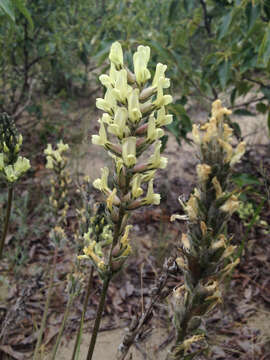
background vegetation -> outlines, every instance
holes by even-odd
[[[50,217],[49,204],[46,198],[50,191],[47,179],[42,179],[45,163],[43,151],[47,143],[64,138],[71,148],[83,141],[82,120],[90,110],[94,115],[95,109],[94,98],[102,92],[98,78],[100,74],[108,70],[108,56],[111,44],[115,41],[120,41],[125,52],[126,62],[131,65],[132,54],[139,44],[151,46],[150,70],[153,74],[157,61],[168,65],[167,75],[171,80],[171,90],[174,100],[168,110],[174,114],[173,123],[167,126],[168,133],[163,137],[164,149],[169,136],[174,135],[180,147],[184,141],[191,142],[189,134],[193,125],[194,108],[209,111],[211,102],[220,97],[236,116],[256,116],[263,113],[270,134],[270,0],[64,0],[0,0],[0,112],[5,112],[14,118],[17,127],[24,138],[23,152],[31,161],[32,169],[19,185],[16,191],[8,244],[14,251],[7,251],[5,257],[8,262],[1,264],[0,268],[10,274],[8,290],[23,273],[27,284],[26,265],[35,261],[42,262],[47,255],[52,256],[52,245],[47,244],[48,234],[55,221]],[[243,166],[233,177],[235,184],[245,188],[241,198],[243,205],[236,216],[232,230],[238,237],[239,253],[244,254],[250,239],[262,234],[269,237],[269,163],[264,163],[263,158],[268,152],[251,157],[258,150],[249,148]],[[78,180],[82,174],[75,174],[67,194],[67,201],[71,209],[82,207],[84,202],[76,192]],[[73,235],[79,226],[74,211],[68,210],[67,237],[75,248]],[[39,288],[46,286],[48,271],[42,271],[38,265],[34,276]],[[5,183],[1,180],[0,208],[3,214],[7,201]],[[162,243],[156,251],[159,264],[167,254]],[[170,199],[176,195],[164,197],[164,211],[171,214]],[[232,125],[238,138],[242,137],[239,122]],[[162,222],[158,229],[160,238],[164,235],[165,229]],[[7,317],[4,310],[0,320]],[[244,223],[238,226],[240,217]],[[36,314],[36,322],[41,319]],[[23,290],[19,288],[20,297]]]

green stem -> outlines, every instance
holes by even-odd
[[[8,228],[10,217],[12,203],[13,193],[13,186],[10,186],[8,190],[8,201],[7,206],[5,219],[3,231],[0,246],[0,259],[1,261],[4,245],[5,241],[8,229]]]
[[[102,315],[104,307],[105,301],[106,296],[109,284],[112,277],[111,275],[107,275],[103,283],[103,286],[100,300],[98,308],[96,317],[93,331],[87,357],[87,360],[91,360],[93,355],[94,350],[97,336],[100,325]]]
[[[49,307],[52,294],[54,274],[55,276],[55,274],[58,249],[59,248],[55,247],[53,262],[53,270],[52,268],[49,284],[48,294],[46,300],[45,307],[42,319],[41,327],[39,333],[38,339],[36,344],[34,353],[33,360],[37,360],[42,339],[46,324],[48,312]]]
[[[80,324],[77,334],[75,343],[71,360],[75,360],[75,358],[79,353],[80,350],[81,336],[83,328],[85,315],[92,287],[93,276],[94,268],[92,265],[91,268],[88,282],[87,287],[86,294],[84,300],[82,313],[81,317]]]
[[[66,323],[67,320],[70,312],[71,306],[72,306],[75,294],[73,293],[71,294],[70,294],[66,308],[63,320],[57,337],[56,342],[54,346],[52,355],[51,360],[54,360],[56,356],[57,351],[59,346]]]

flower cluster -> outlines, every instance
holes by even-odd
[[[67,170],[66,171],[67,162],[67,158],[63,154],[70,149],[69,148],[68,144],[64,144],[62,140],[57,143],[57,147],[54,151],[51,144],[48,144],[47,148],[43,151],[46,156],[46,168],[53,171],[54,175],[51,179],[51,194],[49,198],[50,204],[56,217],[58,225],[62,222],[66,223],[66,216],[69,205],[67,201],[68,185],[70,184],[71,180]]]
[[[104,167],[100,178],[93,181],[93,186],[106,195],[106,207],[111,219],[118,227],[118,234],[115,238],[113,245],[115,256],[122,257],[130,252],[130,248],[128,244],[128,230],[127,221],[130,211],[145,205],[160,204],[160,195],[154,192],[154,177],[157,169],[166,167],[167,159],[160,154],[161,144],[160,138],[165,134],[162,127],[171,123],[172,115],[166,114],[165,106],[173,101],[171,95],[164,94],[164,90],[170,87],[170,80],[164,76],[167,66],[160,63],[157,64],[155,74],[151,82],[151,72],[147,67],[150,57],[150,48],[146,46],[139,46],[133,56],[133,72],[125,66],[122,48],[118,41],[112,44],[109,57],[110,61],[110,68],[109,75],[102,74],[99,79],[106,90],[104,98],[98,98],[95,106],[105,112],[99,120],[100,125],[99,134],[91,136],[93,144],[103,146],[114,161],[114,176],[110,177],[109,169]],[[150,156],[143,156],[152,144],[154,148]],[[92,260],[94,248],[88,248]],[[108,178],[113,178],[112,185],[109,184]],[[120,244],[116,245],[120,238]],[[116,254],[118,248],[120,254]]]
[[[15,126],[11,118],[5,113],[0,115],[0,173],[8,183],[13,183],[17,181],[30,167],[30,163],[28,159],[19,155],[23,139],[21,134],[18,134]]]
[[[187,202],[180,201],[186,215],[174,215],[173,218],[188,219],[187,233],[182,235],[181,242],[180,255],[176,260],[179,267],[184,274],[185,283],[175,294],[176,299],[174,301],[175,324],[180,340],[184,341],[185,337],[200,326],[200,318],[208,312],[221,301],[220,285],[223,279],[238,264],[239,259],[234,260],[235,246],[230,245],[230,239],[227,235],[226,226],[231,216],[237,209],[239,204],[236,190],[229,191],[229,182],[232,166],[239,161],[245,150],[245,142],[240,142],[234,150],[232,143],[233,131],[225,120],[232,113],[227,109],[222,107],[220,100],[216,100],[212,106],[212,115],[209,121],[201,126],[193,125],[193,140],[198,145],[200,162],[196,167],[198,180],[197,186]]]
[[[166,167],[167,159],[160,155],[161,142],[158,140],[164,135],[163,126],[171,123],[173,115],[167,115],[164,107],[172,101],[172,96],[163,94],[163,89],[169,87],[170,83],[169,79],[165,77],[166,65],[157,64],[155,75],[151,84],[147,87],[147,83],[151,76],[147,66],[150,56],[150,47],[139,46],[133,57],[134,73],[124,66],[121,44],[117,42],[112,45],[110,55],[111,65],[109,75],[100,75],[100,81],[106,88],[104,99],[98,98],[96,102],[97,107],[105,112],[100,120],[100,126],[99,135],[93,135],[92,140],[93,144],[102,145],[114,159],[116,172],[115,182],[113,190],[109,188],[108,183],[109,170],[105,167],[102,171],[101,179],[94,180],[93,185],[108,196],[107,204],[110,211],[121,203],[126,209],[134,209],[147,204],[159,204],[160,196],[153,191],[153,179],[157,169]],[[155,142],[153,154],[145,161],[140,162],[139,157]],[[143,182],[148,183],[147,195],[143,197],[144,192],[141,186]],[[113,136],[114,140],[109,139]]]

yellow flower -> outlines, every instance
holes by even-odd
[[[147,139],[149,142],[153,142],[158,139],[164,135],[164,131],[162,129],[158,128],[156,128],[155,118],[153,114],[151,114],[150,118],[149,116],[147,131]]]
[[[156,124],[158,127],[169,125],[173,120],[173,115],[166,115],[165,107],[163,106],[157,111],[157,115]]]
[[[136,137],[126,137],[128,138],[124,138],[122,142],[122,155],[124,163],[127,167],[131,167],[135,165],[137,161],[136,156]]]
[[[142,114],[140,110],[139,97],[139,89],[133,89],[129,95],[128,100],[128,109],[129,119],[134,123],[135,123],[139,122],[142,117]]]
[[[112,93],[119,102],[124,103],[125,103],[128,96],[128,91],[127,76],[127,72],[125,69],[121,69],[123,70],[118,71],[115,83],[115,86],[113,90],[112,89]]]
[[[245,149],[246,145],[245,142],[240,142],[237,147],[230,161],[230,165],[232,166],[239,161],[244,154],[245,153]]]
[[[160,195],[155,193],[154,194],[153,185],[153,179],[152,179],[149,181],[148,188],[146,196],[143,201],[144,204],[149,204],[149,205],[153,204],[155,205],[159,205],[160,201]]]
[[[217,99],[212,105],[212,116],[216,118],[218,122],[219,121],[222,120],[224,115],[231,115],[232,112],[226,108],[224,108],[223,109],[221,100]]]
[[[167,88],[170,87],[170,80],[167,78],[165,78],[165,72],[167,68],[167,65],[164,65],[160,63],[159,62],[156,66],[156,69],[152,84],[153,86],[157,87],[158,83],[161,82],[163,88]]]
[[[129,230],[132,229],[133,226],[132,225],[128,225],[125,227],[125,231],[123,235],[124,236],[122,236],[120,241],[123,247],[124,247],[128,246],[129,242],[127,241],[129,241],[128,237],[129,233]]]
[[[59,140],[61,141],[57,143],[57,148],[60,154],[63,152],[64,152],[68,150],[69,150],[69,146],[68,144],[64,144],[62,140]]]
[[[223,137],[225,141],[230,141],[231,139],[232,133],[233,135],[233,130],[229,125],[225,123],[223,126]]]
[[[108,181],[109,169],[106,167],[105,167],[101,169],[102,173],[101,179],[97,178],[99,179],[94,180],[93,185],[95,188],[106,193],[110,193],[110,190],[108,186]]]
[[[197,173],[199,181],[203,183],[207,181],[212,170],[210,166],[206,164],[198,164],[196,168]]]
[[[99,109],[109,113],[111,115],[113,114],[117,104],[116,105],[116,100],[111,88],[108,88],[105,94],[104,99],[100,98],[97,98],[96,101],[96,107]]]
[[[224,159],[225,163],[227,163],[231,161],[233,153],[233,149],[231,145],[227,142],[224,141],[220,139],[218,139],[218,141],[221,146],[226,153],[226,155]]]
[[[117,191],[115,187],[108,197],[106,201],[107,206],[110,211],[112,211],[112,207],[116,199],[116,193]]]
[[[123,53],[121,45],[119,42],[114,42],[111,47],[109,57],[110,61],[115,65],[117,69],[121,69],[123,66]]]
[[[128,117],[128,113],[126,108],[122,107],[118,107],[115,114],[113,122],[109,125],[108,130],[111,133],[117,136],[121,139],[123,138],[125,132],[126,126],[126,122]]]
[[[150,72],[147,68],[147,65],[150,58],[150,47],[148,46],[144,46],[140,45],[137,49],[137,53],[136,51],[133,56],[134,70],[136,78],[136,82],[137,82],[139,86],[143,85],[147,80],[151,78],[151,76]]]
[[[203,142],[208,143],[206,142],[210,142],[213,139],[218,137],[218,131],[216,119],[215,117],[212,117],[209,122],[205,124],[202,126],[201,127],[202,130],[206,130],[206,132],[203,137]]]
[[[163,157],[160,156],[160,151],[161,145],[162,147],[161,141],[159,141],[155,143],[155,148],[154,153],[150,158],[148,164],[149,171],[151,169],[156,169],[158,168],[165,169],[167,165],[167,158]]]
[[[221,210],[225,211],[223,212],[227,212],[231,215],[237,210],[239,206],[239,202],[236,196],[232,195],[221,207]]]
[[[143,191],[141,187],[140,187],[142,179],[142,175],[141,174],[137,174],[133,177],[132,182],[132,195],[135,199],[139,197],[143,194]]]
[[[216,177],[216,176],[212,179],[212,183],[215,189],[216,193],[216,197],[217,199],[223,195],[223,192],[220,184]]]
[[[193,123],[192,130],[192,134],[193,140],[195,144],[200,145],[201,143],[201,137],[199,131],[198,125],[194,124]]]
[[[198,210],[198,206],[196,197],[193,195],[191,195],[185,207],[185,210],[187,213],[190,221],[194,221],[197,220]]]
[[[99,135],[92,135],[92,143],[96,145],[100,145],[102,146],[106,145],[107,141],[107,135],[105,127],[103,122],[101,120],[101,123],[99,131]]]
[[[162,79],[161,77],[157,85],[157,97],[154,103],[154,104],[156,108],[160,108],[163,106],[165,106],[171,103],[173,100],[171,95],[164,95],[163,93],[163,89],[162,85],[163,85]]]

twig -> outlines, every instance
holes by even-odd
[[[245,102],[241,104],[239,104],[232,106],[228,107],[231,109],[233,109],[241,107],[250,105],[251,103],[255,103],[266,99],[266,97],[264,96],[261,97],[252,99],[252,100]]]
[[[32,96],[33,88],[36,81],[34,79],[30,84],[29,92],[28,93],[28,97],[24,105],[21,107],[12,115],[14,119],[17,119],[29,104],[31,100]]]
[[[204,20],[205,28],[210,38],[212,36],[211,29],[211,18],[207,12],[207,8],[206,4],[204,0],[200,0],[201,5],[202,5],[204,16]]]

